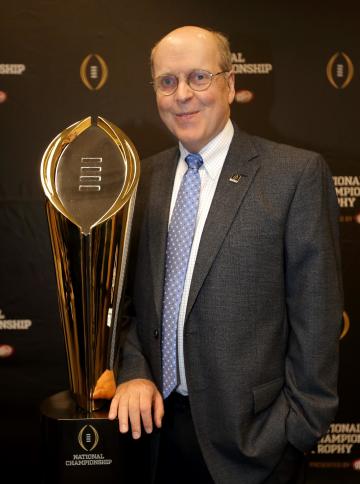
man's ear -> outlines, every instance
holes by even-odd
[[[233,101],[235,96],[235,75],[233,71],[230,71],[230,72],[227,77],[227,81],[229,88],[228,100],[230,105]]]

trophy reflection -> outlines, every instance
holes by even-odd
[[[68,127],[51,142],[44,154],[41,166],[41,181],[46,197],[46,208],[55,267],[60,315],[64,336],[68,368],[70,391],[77,405],[88,413],[98,409],[104,404],[104,400],[94,399],[94,391],[98,382],[113,367],[115,356],[117,333],[116,325],[121,307],[132,216],[139,176],[139,161],[137,152],[129,138],[116,126],[102,117],[92,118],[88,117]]]

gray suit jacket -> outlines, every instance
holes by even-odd
[[[338,206],[329,169],[320,155],[248,135],[236,128],[202,235],[190,290],[184,333],[185,366],[193,419],[205,460],[216,484],[254,484],[263,482],[279,461],[288,443],[303,451],[309,450],[326,431],[337,410],[338,342],[342,316],[342,292],[338,237]],[[172,188],[179,152],[174,148],[143,161],[133,228],[129,287],[132,303],[132,317],[119,368],[118,382],[140,377],[152,379],[161,391],[161,313],[167,228]],[[237,184],[228,180],[235,174],[242,175]]]

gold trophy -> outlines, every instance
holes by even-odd
[[[140,170],[138,154],[130,139],[116,126],[102,117],[95,118],[87,117],[65,129],[51,142],[44,153],[41,165],[41,181],[46,197],[46,208],[55,267],[60,315],[64,336],[68,368],[70,396],[58,395],[43,404],[43,411],[46,422],[46,445],[52,438],[49,434],[49,428],[54,425],[54,420],[74,420],[76,436],[73,440],[78,449],[63,448],[60,453],[63,457],[65,473],[64,482],[71,482],[72,477],[66,473],[72,461],[71,456],[83,452],[95,451],[105,427],[115,422],[104,421],[99,429],[95,424],[105,419],[107,414],[96,412],[105,404],[104,400],[94,399],[94,391],[100,379],[113,368],[120,329],[116,327],[121,309],[132,216]],[[99,464],[103,471],[105,465]],[[58,428],[53,434],[59,434]]]

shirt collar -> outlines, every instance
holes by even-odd
[[[223,156],[222,161],[224,161],[234,133],[234,128],[230,119],[229,119],[221,132],[217,135],[206,145],[201,149],[199,153],[202,157],[204,162],[203,166],[209,176],[213,179],[217,177],[219,169],[222,169],[222,162],[219,167],[219,157]],[[179,143],[180,159],[184,161],[189,152],[180,141]]]

